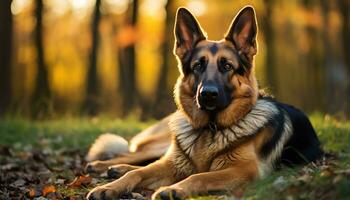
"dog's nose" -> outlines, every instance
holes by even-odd
[[[217,87],[210,85],[206,86],[203,86],[200,91],[200,95],[203,100],[205,100],[212,101],[217,99],[218,95],[219,92]]]
[[[219,92],[218,88],[214,85],[203,85],[199,92],[199,96],[200,96],[199,100],[199,104],[201,109],[211,110],[215,110],[217,105],[218,95],[219,97]]]

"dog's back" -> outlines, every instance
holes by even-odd
[[[285,165],[290,166],[308,163],[316,160],[322,157],[324,154],[320,147],[320,143],[315,131],[307,116],[298,109],[290,105],[285,104],[276,102],[277,106],[287,112],[291,120],[293,129],[293,133],[288,141],[285,146],[280,159],[280,162]]]

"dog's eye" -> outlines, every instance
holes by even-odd
[[[201,72],[203,68],[203,66],[201,62],[198,62],[194,63],[194,64],[192,68],[194,72]]]
[[[226,71],[229,71],[233,69],[233,65],[229,63],[225,63],[224,66],[223,66]]]
[[[218,61],[220,62],[218,63],[220,67],[220,71],[223,72],[227,72],[233,70],[234,68],[233,64],[229,62],[226,58],[222,58]]]

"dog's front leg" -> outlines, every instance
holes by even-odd
[[[104,200],[111,199],[115,199],[119,197],[123,194],[130,192],[136,188],[141,187],[150,189],[154,189],[158,188],[162,186],[173,184],[175,180],[173,176],[173,171],[172,163],[166,159],[162,159],[145,167],[140,168],[134,170],[127,173],[119,179],[104,185],[95,188],[87,194],[87,199],[92,200],[98,200],[102,199]]]
[[[243,194],[244,188],[247,183],[257,178],[259,173],[258,168],[255,161],[247,162],[243,162],[237,165],[221,170],[202,173],[192,175],[185,179],[177,183],[167,187],[163,187],[158,190],[153,194],[152,199],[160,199],[164,200],[177,199],[184,199],[188,197],[198,195],[207,194],[211,192],[223,192],[232,194],[239,198]]]
[[[105,171],[110,167],[114,165],[123,164],[127,164],[132,165],[136,164],[141,163],[148,160],[154,160],[161,157],[163,154],[164,156],[164,149],[163,151],[158,149],[154,149],[152,150],[148,150],[139,152],[131,153],[126,154],[109,160],[101,161],[99,160],[88,163],[85,169],[87,173],[101,173]]]

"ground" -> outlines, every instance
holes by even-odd
[[[35,199],[39,200],[52,199],[83,199],[87,191],[98,184],[108,182],[107,178],[99,178],[87,176],[82,172],[85,164],[84,157],[89,146],[100,133],[108,132],[117,133],[124,137],[129,138],[134,134],[146,127],[153,122],[143,123],[133,119],[121,121],[103,117],[90,119],[72,119],[68,118],[36,122],[20,119],[9,119],[0,121],[0,199]],[[350,199],[350,122],[344,121],[338,121],[327,115],[311,114],[311,120],[316,129],[324,148],[331,155],[326,159],[303,167],[291,168],[284,168],[263,179],[248,186],[244,199],[319,199]],[[206,197],[197,197],[194,199],[228,199],[224,196],[208,196]],[[150,191],[141,191],[144,196],[149,197]]]

